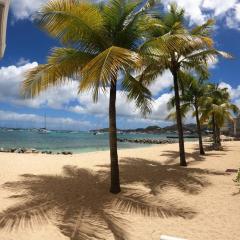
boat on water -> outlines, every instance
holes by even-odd
[[[94,132],[93,135],[103,135],[105,133],[101,132]]]
[[[47,129],[46,112],[44,115],[44,128],[37,129],[37,132],[41,134],[44,134],[52,132],[51,131]]]
[[[38,132],[41,133],[50,133],[52,131],[45,129],[47,128],[42,128],[38,129]]]

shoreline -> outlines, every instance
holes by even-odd
[[[87,153],[102,152],[109,151],[109,147],[104,148],[98,150],[94,148],[89,149],[89,148],[80,149],[64,150],[45,150],[33,148],[23,148],[25,147],[19,148],[6,148],[0,147],[0,153],[7,153],[28,154],[33,154],[54,155],[74,155],[78,154]],[[157,146],[167,145],[178,144],[178,141],[174,140],[169,140],[143,139],[118,139],[118,142],[123,143],[133,144],[135,145],[131,147],[129,144],[127,147],[118,146],[118,151],[120,151],[130,149],[137,150],[135,149],[147,148]],[[229,142],[240,142],[239,138],[235,139],[231,137],[227,137],[223,139],[222,138],[222,143]],[[208,146],[213,142],[207,138],[203,139],[203,143]],[[198,140],[193,140],[189,141],[185,141],[185,144],[192,143],[198,144]]]

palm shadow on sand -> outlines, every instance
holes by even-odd
[[[20,228],[26,228],[45,223],[50,222],[58,227],[62,234],[68,237],[72,240],[105,239],[128,239],[128,231],[129,223],[126,217],[129,214],[139,214],[144,216],[163,217],[175,217],[192,218],[197,213],[185,205],[181,206],[175,202],[168,201],[161,199],[161,193],[166,187],[173,186],[189,194],[196,194],[200,192],[202,188],[210,184],[207,180],[206,175],[213,174],[223,174],[216,172],[212,172],[204,170],[191,168],[187,169],[172,165],[162,165],[156,162],[143,159],[137,159],[127,158],[122,160],[121,165],[121,178],[123,186],[122,193],[118,195],[113,195],[108,193],[109,181],[109,166],[106,165],[102,166],[102,170],[98,172],[91,172],[90,170],[80,169],[75,166],[64,166],[62,175],[32,175],[28,174],[22,175],[19,181],[6,183],[2,186],[15,193],[9,197],[16,199],[19,203],[9,208],[0,214],[0,228],[10,230],[16,230]],[[135,183],[140,183],[145,188],[136,188]]]
[[[188,164],[197,164],[198,161],[203,161],[207,158],[206,157],[212,156],[216,157],[221,156],[226,153],[220,152],[212,152],[214,151],[207,148],[205,148],[205,155],[200,155],[199,152],[198,148],[195,148],[193,152],[186,152],[185,155],[188,160]],[[174,151],[172,150],[170,151],[165,151],[159,156],[163,157],[163,156],[167,158],[167,160],[163,163],[168,164],[174,164],[174,163],[178,164],[179,162],[179,151],[177,150]]]

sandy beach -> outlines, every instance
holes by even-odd
[[[224,142],[224,152],[207,151],[206,156],[199,157],[196,143],[186,143],[186,149],[189,166],[184,168],[178,166],[178,144],[155,146],[146,148],[119,150],[122,189],[122,193],[116,196],[108,193],[109,151],[79,154],[68,156],[58,155],[20,154],[0,153],[0,205],[1,217],[5,216],[5,220],[1,224],[9,226],[0,231],[0,240],[55,240],[100,239],[159,240],[161,234],[181,237],[190,240],[236,240],[240,238],[240,196],[239,187],[233,181],[236,173],[225,173],[226,169],[236,169],[240,167],[240,142]],[[13,220],[19,223],[18,229],[10,227]],[[26,219],[31,216],[31,224]]]

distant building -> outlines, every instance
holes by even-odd
[[[240,114],[239,116],[233,119],[233,121],[226,121],[224,125],[221,129],[222,133],[225,134],[235,136],[240,136]]]
[[[10,0],[0,0],[0,57],[1,59],[4,55],[5,50],[6,46],[6,37],[7,23],[8,15]]]
[[[240,114],[238,117],[234,119],[234,135],[236,136],[240,136]]]

